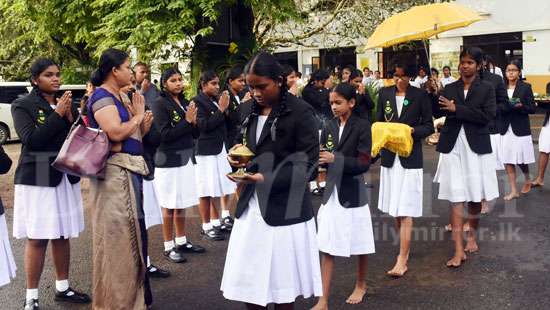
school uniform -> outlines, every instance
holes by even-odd
[[[506,127],[503,123],[503,116],[504,112],[509,106],[509,99],[506,91],[506,87],[503,81],[502,77],[488,71],[485,71],[481,79],[491,84],[495,88],[496,110],[496,115],[494,119],[489,122],[489,131],[490,135],[492,152],[495,158],[497,170],[504,170],[504,165],[503,158],[504,160],[503,141],[503,135],[506,131]]]
[[[364,119],[370,120],[371,118],[371,111],[372,111],[374,107],[374,103],[371,98],[367,91],[366,94],[362,95],[363,94],[357,94],[356,97],[356,104],[353,110],[353,113],[358,116]]]
[[[33,89],[28,95],[13,102],[11,108],[15,129],[22,142],[20,159],[15,172],[14,209],[14,220],[13,235],[17,238],[44,239],[76,238],[84,228],[83,207],[79,181],[79,177],[69,176],[51,167],[68,134],[72,124],[64,118],[60,117],[41,95],[37,89]],[[78,113],[74,107],[72,116],[76,119]]]
[[[183,209],[197,205],[199,200],[193,152],[194,143],[193,138],[199,133],[194,125],[186,121],[185,116],[189,103],[181,96],[179,98],[181,105],[168,95],[163,93],[154,103],[152,107],[154,118],[154,123],[159,132],[159,140],[160,144],[155,155],[155,185],[158,195],[158,199],[161,207],[169,209]]]
[[[484,200],[489,201],[498,197],[499,193],[496,172],[496,161],[490,143],[489,123],[496,117],[496,109],[495,90],[491,84],[476,77],[468,91],[464,91],[464,82],[460,80],[450,84],[443,90],[442,96],[454,101],[456,106],[456,112],[447,112],[446,120],[442,129],[439,142],[436,149],[440,154],[440,159],[434,181],[440,184],[438,198],[442,200],[447,200],[454,203],[461,202],[480,202]]]
[[[160,196],[155,187],[155,168],[154,157],[157,149],[160,144],[160,133],[153,122],[148,133],[142,139],[144,151],[144,158],[148,168],[149,174],[143,178],[143,204],[145,225],[146,229],[163,223],[162,214],[159,203],[159,198]]]
[[[539,145],[539,152],[546,153],[550,153],[550,104],[541,104],[540,107],[547,110],[541,131],[540,131],[538,143]]]
[[[535,162],[534,149],[531,133],[531,128],[529,118],[529,114],[535,113],[536,107],[532,90],[531,85],[522,81],[518,81],[514,89],[507,89],[508,98],[510,99],[510,104],[503,112],[502,121],[503,127],[501,131],[503,135],[502,139],[503,143],[503,162],[506,164],[530,164]],[[514,108],[512,105],[515,100],[522,104],[522,108]]]
[[[303,100],[311,105],[315,110],[315,114],[317,117],[319,125],[319,128],[322,128],[324,123],[334,117],[330,107],[329,98],[330,91],[324,87],[319,88],[315,88],[312,84],[307,84],[304,88],[302,92],[302,96]]]
[[[263,173],[264,183],[244,185],[236,209],[236,217],[229,243],[221,287],[225,298],[264,306],[270,303],[293,303],[298,295],[305,297],[322,295],[322,286],[313,212],[310,193],[307,189],[307,183],[315,178],[319,153],[319,142],[313,107],[291,94],[286,94],[286,108],[281,111],[281,105],[276,105],[269,116],[261,116],[252,110],[252,103],[243,104],[242,115],[249,119],[245,122],[247,146],[256,154],[247,171]]]
[[[236,189],[236,185],[225,176],[232,171],[231,167],[227,160],[227,148],[226,144],[227,134],[227,130],[225,120],[225,115],[219,109],[218,103],[202,92],[192,99],[198,106],[197,117],[197,124],[200,133],[197,141],[196,172],[197,191],[199,197],[221,197],[234,193]]]
[[[381,89],[378,100],[377,115],[377,121],[397,122],[406,124],[414,128],[412,153],[407,158],[399,156],[388,150],[382,148],[381,155],[380,190],[378,208],[383,212],[395,217],[418,217],[422,216],[423,194],[423,163],[422,140],[434,132],[432,117],[432,109],[431,102],[426,92],[414,87],[407,87],[405,96],[397,96],[397,88],[394,86]]]
[[[9,239],[9,235],[5,218],[3,204],[0,198],[0,286],[7,284],[16,276],[16,267]],[[8,155],[4,151],[1,145],[0,148],[0,174],[4,174],[8,172],[12,164],[12,162]]]
[[[366,120],[352,115],[343,126],[338,120],[334,118],[323,132],[321,140],[323,144],[327,143],[329,135],[335,144],[334,152],[335,162],[328,165],[327,182],[322,203],[317,215],[318,229],[317,238],[320,251],[331,255],[348,257],[352,255],[361,255],[374,253],[375,249],[372,224],[366,188],[364,184],[363,174],[369,170],[371,147],[372,143],[370,123]]]
[[[240,129],[240,120],[241,122],[240,115],[240,111],[241,99],[238,94],[234,96],[230,91],[230,104],[225,114],[225,118],[227,131],[227,135],[225,143],[227,149],[231,149],[236,143],[241,143],[238,141],[236,139]]]

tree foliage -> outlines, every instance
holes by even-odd
[[[259,45],[265,48],[285,47],[295,45],[317,47],[321,46],[326,47],[351,46],[364,44],[366,39],[383,20],[395,14],[415,6],[437,2],[436,0],[314,0],[310,1],[288,0],[283,0],[288,7],[293,7],[295,11],[291,14],[265,14],[263,6],[253,6],[255,17],[255,32]]]
[[[73,79],[77,79],[90,70],[103,50],[110,47],[137,51],[137,59],[147,61],[171,58],[178,59],[189,58],[199,39],[212,33],[221,12],[220,8],[234,5],[239,0],[0,0],[0,76],[6,79],[26,79],[28,68],[33,59],[40,56],[52,58],[66,68],[70,66]],[[253,9],[254,17],[253,31],[255,42],[239,42],[239,53],[246,54],[261,48],[272,49],[276,47],[293,45],[328,46],[357,45],[357,40],[366,37],[384,18],[415,5],[435,2],[432,0],[240,0]],[[195,54],[202,54],[196,50]]]

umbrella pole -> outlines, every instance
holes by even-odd
[[[423,44],[426,56],[427,57],[428,69],[430,72],[431,68],[430,57],[428,53],[428,47],[427,49],[428,41],[429,40],[422,40],[423,42]]]

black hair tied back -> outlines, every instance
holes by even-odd
[[[37,79],[43,72],[47,70],[47,68],[51,66],[56,66],[59,70],[59,65],[54,62],[53,60],[45,58],[40,58],[35,60],[32,64],[30,68],[30,81],[33,87],[33,88],[37,89],[39,87],[32,82],[33,79]]]
[[[113,68],[117,68],[121,66],[129,57],[127,53],[121,50],[110,48],[103,52],[101,56],[99,62],[98,67],[92,74],[91,78],[91,82],[94,86],[98,87],[102,85],[107,78],[111,72]]]
[[[248,74],[254,74],[259,76],[266,77],[280,84],[280,100],[279,104],[273,107],[274,115],[274,119],[270,128],[271,139],[276,142],[276,128],[279,117],[288,112],[287,109],[286,103],[288,95],[288,88],[283,68],[273,55],[266,52],[259,52],[249,61],[244,70],[245,75]],[[252,112],[250,116],[246,118],[242,125],[243,131],[247,126],[251,118],[256,116],[260,113],[260,108],[256,100],[253,100],[252,107]]]

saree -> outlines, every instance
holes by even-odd
[[[131,309],[138,310],[145,309],[152,301],[146,270],[147,235],[144,224],[142,193],[142,176],[148,173],[146,165],[142,156],[134,156],[123,153],[115,153],[108,159],[105,170],[105,180],[93,179],[90,183],[90,195],[92,207],[93,247],[93,309]]]

